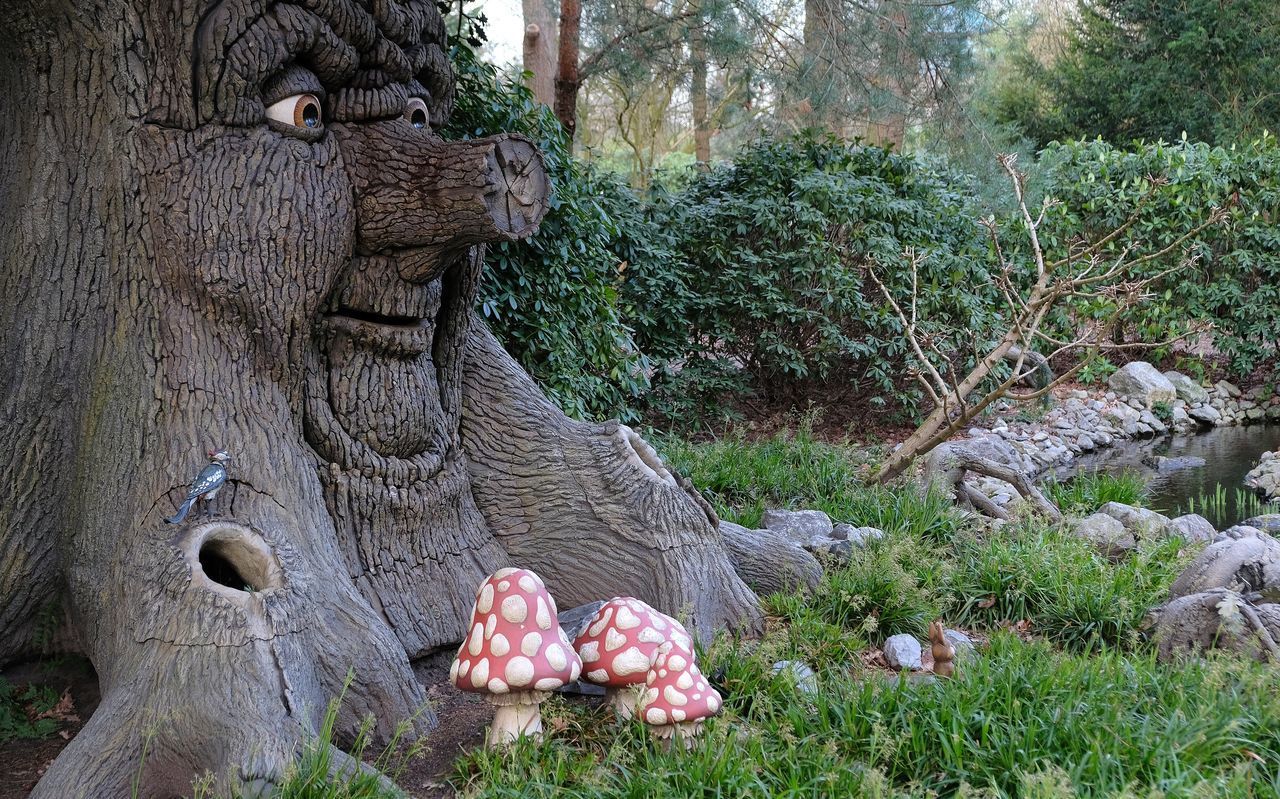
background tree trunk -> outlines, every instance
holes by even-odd
[[[522,0],[523,20],[525,24],[525,32],[523,40],[523,70],[532,73],[529,84],[537,101],[552,107],[555,101],[555,81],[558,52],[557,21],[557,11],[554,3],[549,0]]]
[[[555,100],[554,109],[557,117],[572,139],[576,131],[577,97],[580,84],[579,62],[580,58],[580,35],[581,5],[580,0],[561,0],[558,65],[555,87]]]
[[[700,3],[695,1],[690,5],[693,15],[690,23],[689,36],[691,63],[691,100],[694,128],[695,158],[701,168],[706,169],[710,162],[711,133],[708,105],[708,55],[704,27],[705,21],[701,11]]]

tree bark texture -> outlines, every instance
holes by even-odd
[[[701,169],[709,169],[710,157],[711,131],[708,104],[708,52],[704,27],[705,22],[699,1],[691,4],[693,15],[689,32],[691,67],[691,87],[690,91],[693,121],[694,125],[695,159]]]
[[[523,39],[523,69],[531,74],[529,84],[538,102],[553,107],[555,100],[555,80],[558,51],[557,22],[558,16],[555,4],[546,0],[522,0],[522,8],[525,31]]]
[[[414,713],[419,731],[435,723],[409,660],[460,640],[475,586],[489,571],[513,563],[537,569],[564,606],[631,593],[709,633],[719,626],[750,632],[760,625],[759,603],[734,572],[712,520],[640,438],[621,426],[573,423],[552,407],[471,313],[486,242],[529,236],[546,208],[546,181],[536,149],[518,136],[445,143],[413,111],[414,97],[427,105],[431,126],[446,119],[454,99],[441,19],[432,3],[341,0],[177,2],[49,1],[0,9],[8,41],[0,57],[0,396],[0,664],[59,646],[85,652],[100,676],[103,704],[38,783],[35,797],[168,797],[188,794],[192,778],[210,771],[220,791],[264,791],[277,782],[350,674],[336,736],[341,745],[370,714],[381,737]],[[231,451],[230,480],[204,516],[165,525],[214,446]],[[310,121],[277,111],[323,107]]]
[[[581,81],[579,72],[581,4],[580,0],[561,0],[558,64],[555,85],[555,97],[554,112],[572,140],[576,130],[577,97]]]

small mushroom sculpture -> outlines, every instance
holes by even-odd
[[[691,656],[675,648],[671,641],[660,645],[646,678],[646,687],[639,706],[641,719],[648,724],[653,735],[670,747],[673,741],[677,741],[685,748],[692,747],[693,739],[700,732],[703,720],[717,714],[722,704],[720,694],[709,685]]]
[[[954,675],[955,669],[954,661],[956,653],[954,646],[947,640],[944,628],[940,621],[934,621],[929,627],[929,636],[931,644],[931,653],[934,661],[933,672],[940,677],[950,677]]]
[[[619,719],[629,719],[634,715],[640,693],[659,646],[669,641],[692,661],[693,654],[692,638],[680,623],[633,597],[615,597],[604,604],[572,644],[583,662],[583,675],[586,680],[605,687],[607,702],[612,705]]]
[[[450,681],[461,690],[486,694],[497,709],[486,740],[488,747],[497,747],[523,736],[541,738],[542,728],[539,706],[549,695],[550,691],[579,678],[581,663],[570,642],[558,624],[556,605],[541,579],[527,569],[505,568],[485,579],[477,593],[467,636],[460,647],[450,671]]]

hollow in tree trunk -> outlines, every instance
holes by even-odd
[[[425,704],[409,659],[457,643],[476,587],[486,573],[512,562],[538,570],[563,605],[628,593],[687,620],[702,635],[723,627],[752,633],[762,621],[757,599],[734,573],[713,519],[643,440],[622,425],[572,422],[552,406],[472,314],[485,243],[531,236],[547,206],[547,181],[538,150],[517,135],[448,143],[433,133],[452,108],[453,87],[440,16],[427,2],[50,0],[0,9],[8,41],[0,53],[0,351],[0,664],[39,653],[48,618],[66,619],[56,640],[89,656],[101,681],[102,705],[38,783],[35,797],[167,797],[189,793],[192,778],[210,771],[219,789],[264,790],[277,782],[351,673],[336,736],[344,744],[368,714],[381,738]],[[166,524],[212,446],[230,451],[228,484],[181,525]],[[415,716],[419,732],[436,720],[425,710]]]

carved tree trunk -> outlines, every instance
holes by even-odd
[[[519,136],[444,143],[429,128],[445,120],[453,99],[440,16],[428,2],[147,2],[49,1],[0,9],[8,41],[0,56],[0,419],[0,664],[36,654],[50,642],[88,654],[101,681],[103,704],[41,779],[35,797],[166,797],[188,794],[192,777],[212,771],[220,790],[260,791],[277,782],[350,672],[337,738],[348,743],[361,718],[372,713],[381,737],[424,705],[409,659],[459,641],[474,587],[487,572],[512,561],[539,571],[565,606],[628,592],[689,619],[702,635],[724,625],[749,633],[761,623],[758,603],[732,570],[714,524],[641,439],[620,426],[573,423],[552,407],[471,314],[485,242],[531,235],[545,209],[548,189],[539,154]],[[231,451],[230,481],[203,516],[166,525],[212,445]],[[52,639],[42,629],[52,617],[66,622]],[[416,716],[419,730],[435,723],[429,710]]]

